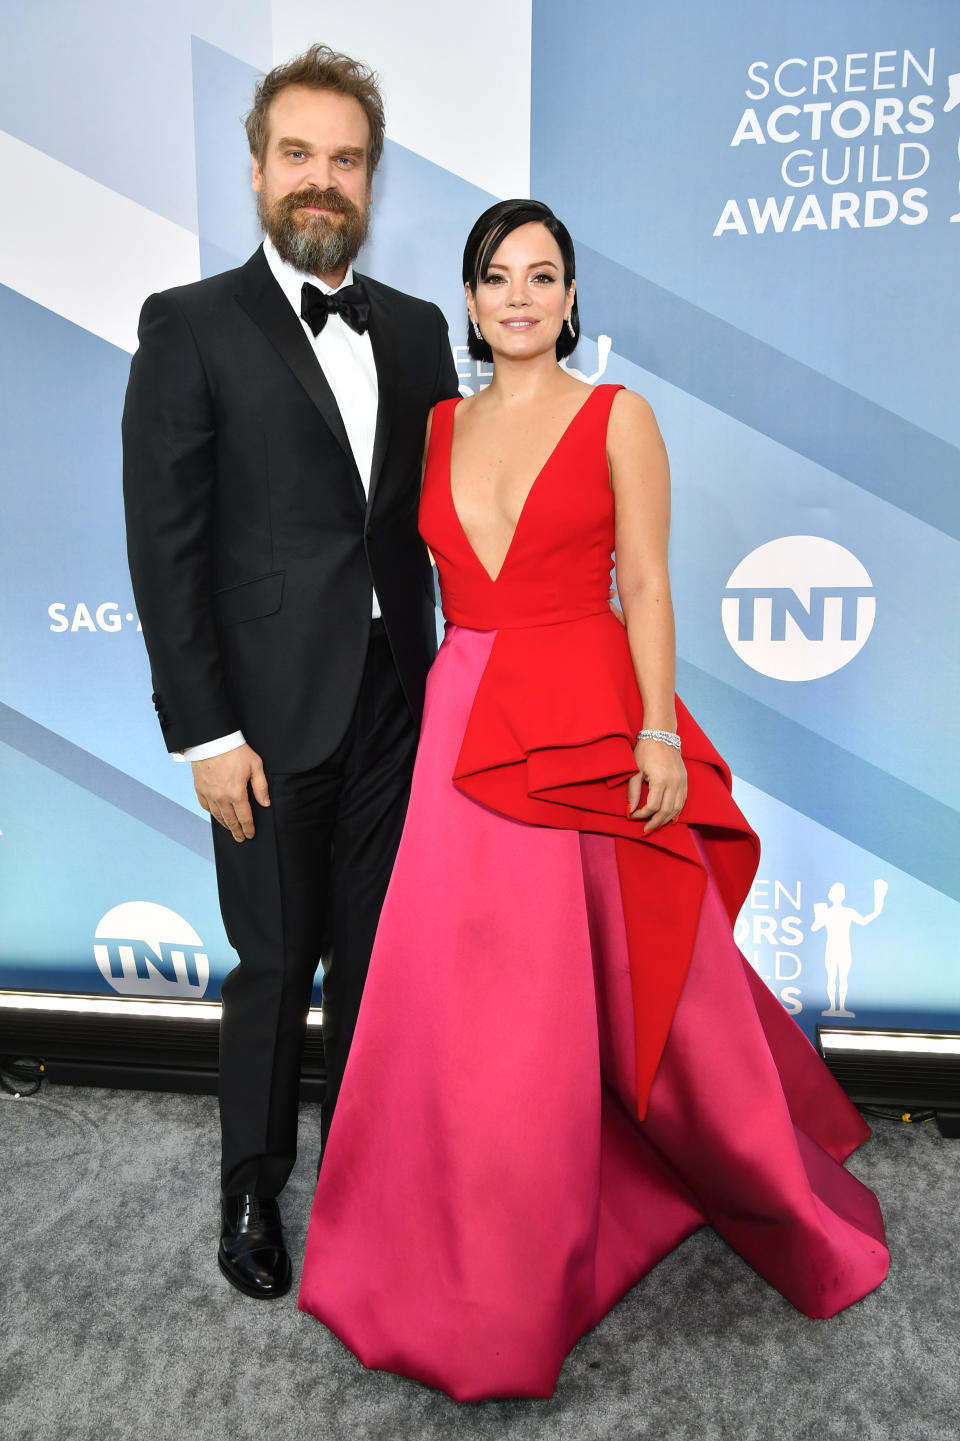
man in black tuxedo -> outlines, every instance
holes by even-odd
[[[422,442],[429,407],[458,390],[444,319],[436,307],[351,272],[366,229],[372,175],[383,148],[383,110],[373,75],[349,58],[317,46],[263,79],[246,123],[265,244],[242,268],[150,297],[144,305],[123,415],[124,479],[130,566],[154,683],[154,700],[168,748],[192,761],[197,795],[212,817],[218,885],[226,930],[241,959],[224,982],[220,1058],[223,1222],[218,1261],[230,1281],[249,1296],[274,1297],[289,1289],[290,1271],[276,1199],[295,1162],[300,1060],[314,974],[322,957],[327,1090],[321,1113],[321,1137],[327,1134],[357,1015],[374,933],[402,826],[435,630],[432,569],[416,528]]]

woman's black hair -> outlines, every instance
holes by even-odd
[[[531,222],[543,224],[557,242],[561,253],[564,271],[564,287],[567,291],[575,276],[575,257],[573,243],[566,227],[544,203],[528,199],[511,199],[499,202],[483,213],[474,224],[466,242],[463,259],[463,281],[475,294],[480,280],[486,278],[491,260],[504,238],[514,230]],[[573,352],[579,339],[580,331],[576,294],[570,316],[575,334],[571,334],[565,322],[556,341],[556,359],[561,360]],[[493,354],[486,341],[478,339],[468,318],[467,335],[468,352],[473,359],[492,362]]]

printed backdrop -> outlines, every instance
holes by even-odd
[[[951,0],[793,0],[673,5],[647,0],[488,0],[481,15],[434,0],[357,0],[349,11],[312,0],[48,0],[43,6],[4,6],[0,39],[0,154],[9,204],[0,236],[0,399],[5,478],[0,716],[0,986],[214,998],[233,961],[218,915],[207,821],[194,802],[188,770],[167,758],[153,717],[148,671],[124,560],[118,422],[139,307],[148,293],[241,263],[258,242],[241,121],[257,74],[317,39],[365,58],[384,78],[390,139],[375,191],[375,227],[361,267],[444,307],[465,393],[490,380],[467,356],[458,274],[462,242],[476,215],[497,197],[534,193],[566,219],[576,241],[584,338],[570,366],[643,391],[660,416],[674,471],[673,571],[679,630],[679,690],[733,765],[739,801],[765,843],[759,877],[737,927],[743,951],[809,1034],[823,1014],[853,1025],[959,1027],[960,850],[955,593],[960,529],[956,347],[960,328],[960,8]]]

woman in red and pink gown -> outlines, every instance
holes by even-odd
[[[617,386],[584,386],[556,363],[574,347],[577,325],[572,243],[563,225],[537,201],[506,201],[482,215],[466,244],[464,275],[474,351],[495,363],[492,385],[476,396],[435,407],[426,456],[419,528],[437,562],[447,632],[428,682],[426,711],[405,830],[380,922],[363,1003],[316,1190],[299,1299],[368,1365],[416,1378],[461,1399],[551,1395],[566,1353],[662,1257],[707,1221],[771,1284],[807,1316],[830,1317],[880,1284],[889,1265],[877,1200],[841,1163],[870,1133],[804,1037],[736,949],[730,929],[755,874],[759,844],[731,798],[729,769],[673,693],[673,625],[666,568],[669,488],[663,445],[646,402]],[[625,627],[607,604],[613,550]]]

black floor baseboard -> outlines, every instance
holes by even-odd
[[[186,1002],[178,1007],[169,1003],[96,996],[31,996],[26,1005],[22,993],[0,992],[0,1071],[4,1059],[30,1058],[43,1064],[43,1076],[51,1083],[202,1094],[216,1094],[218,1074],[219,1003]],[[325,1063],[320,1025],[308,1024],[301,1073],[301,1099],[321,1100],[325,1083]]]

